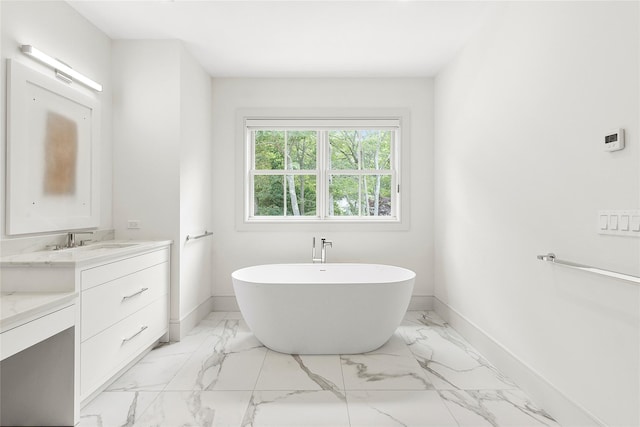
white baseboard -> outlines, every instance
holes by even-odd
[[[542,407],[556,419],[562,426],[569,427],[575,426],[586,427],[604,427],[606,424],[577,403],[573,401],[529,365],[522,361],[483,330],[450,306],[434,297],[434,308],[436,312],[497,368],[516,383],[522,390],[530,396],[537,406]]]
[[[227,312],[240,311],[239,307],[236,300],[235,296],[213,296],[213,311],[220,311]]]
[[[213,310],[213,297],[210,297],[202,303],[181,319],[178,321],[170,321],[169,326],[169,338],[171,342],[175,342],[179,341]]]
[[[433,310],[434,304],[434,296],[412,296],[408,307],[407,311],[420,311]]]

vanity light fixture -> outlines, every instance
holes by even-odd
[[[20,49],[25,54],[43,63],[52,67],[56,72],[56,76],[67,83],[71,83],[72,81],[76,81],[96,91],[100,92],[103,90],[102,85],[90,79],[59,60],[52,57],[46,54],[30,45],[22,45]]]

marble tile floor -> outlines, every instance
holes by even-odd
[[[153,350],[81,410],[81,426],[168,426],[237,426],[241,427],[366,426],[461,426],[501,426],[526,427],[559,425],[550,415],[536,405],[511,381],[499,372],[448,325],[433,312],[408,312],[394,336],[381,348],[369,353],[353,355],[287,355],[268,350],[254,337],[239,313],[213,312],[179,343],[165,344]]]

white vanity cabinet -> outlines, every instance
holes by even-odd
[[[170,261],[169,247],[152,252],[120,259],[80,270],[81,339],[80,354],[81,400],[86,399],[167,332],[168,328],[169,265]]]
[[[81,247],[56,251],[44,251],[4,256],[0,261],[2,272],[0,287],[3,293],[67,292],[77,296],[74,327],[74,382],[77,402],[85,403],[159,340],[168,333],[170,274],[170,241],[104,241]]]

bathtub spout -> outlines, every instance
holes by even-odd
[[[322,263],[326,263],[326,248],[327,246],[332,247],[332,242],[324,238],[321,239],[321,254],[320,258],[316,258],[316,241],[315,237],[313,237],[312,244],[312,263],[316,263],[318,262]]]
[[[321,240],[322,247],[321,248],[321,263],[326,263],[326,248],[327,246],[332,247],[332,242],[323,238]]]

